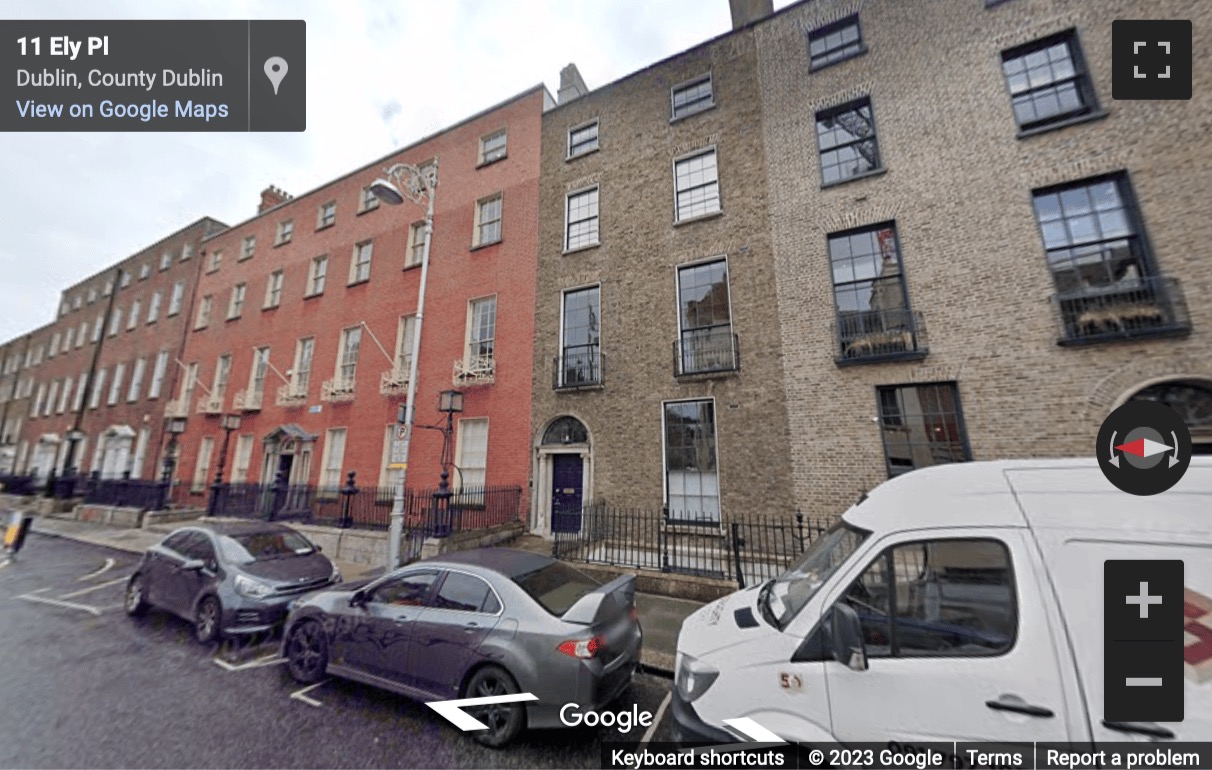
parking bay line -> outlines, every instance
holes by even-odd
[[[647,729],[640,742],[638,747],[642,747],[648,744],[661,722],[667,707],[671,701],[672,691],[665,696],[660,704],[651,725]]]
[[[77,582],[82,582],[96,576],[102,574],[111,568],[116,564],[116,560],[108,557],[102,567],[77,579]]]
[[[84,611],[96,616],[100,616],[101,610],[96,607],[37,596],[30,594],[25,594],[15,597],[15,598],[37,603],[41,603]]]
[[[289,695],[290,699],[296,699],[315,707],[321,707],[323,703],[304,694],[327,683],[330,680],[326,679],[322,681],[308,686]]]
[[[91,586],[87,588],[61,595],[57,598],[66,599],[76,597],[90,592],[126,581],[128,577],[121,577],[106,582]]]
[[[242,664],[233,664],[219,658],[211,658],[214,663],[229,672],[238,671],[281,664],[286,662],[286,659],[279,657],[277,653],[272,653],[267,655]]]

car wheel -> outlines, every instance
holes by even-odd
[[[474,738],[483,745],[495,748],[502,747],[514,739],[525,726],[525,708],[523,704],[514,702],[464,708],[466,712],[488,726],[487,730],[473,731]],[[503,669],[496,666],[487,666],[477,670],[469,682],[464,697],[473,698],[510,694],[517,694],[520,690],[512,676]]]
[[[203,644],[208,644],[217,640],[220,636],[221,624],[221,607],[218,599],[212,596],[207,596],[198,605],[195,622],[195,634],[197,641]]]
[[[149,608],[146,598],[146,585],[141,574],[136,573],[132,576],[127,585],[124,606],[126,613],[131,616],[143,616]]]
[[[327,639],[319,623],[312,621],[305,621],[295,626],[290,630],[286,647],[286,655],[290,674],[298,683],[311,684],[320,681],[324,676],[327,663]]]

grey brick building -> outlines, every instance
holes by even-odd
[[[533,525],[538,533],[555,529],[578,530],[581,504],[595,501],[656,511],[667,505],[672,518],[717,521],[731,513],[790,513],[791,472],[766,178],[756,48],[743,14],[763,3],[738,3],[741,28],[589,93],[574,66],[564,70],[558,105],[544,114],[533,411]]]
[[[1098,427],[1109,411],[1132,397],[1162,399],[1187,415],[1200,452],[1212,452],[1212,220],[1207,216],[1212,180],[1212,38],[1212,5],[1199,2],[1066,2],[1062,0],[925,0],[914,2],[815,0],[787,7],[754,27],[791,445],[795,504],[817,513],[839,514],[863,492],[894,474],[942,461],[1091,454]],[[1189,101],[1112,101],[1111,21],[1160,17],[1194,20],[1194,98]]]

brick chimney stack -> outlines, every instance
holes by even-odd
[[[738,30],[773,14],[773,0],[729,0],[733,30]]]
[[[258,209],[258,214],[265,211],[289,200],[294,197],[280,189],[272,185],[261,192],[261,200]]]

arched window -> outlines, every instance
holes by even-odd
[[[556,419],[546,430],[542,441],[542,445],[580,444],[588,443],[588,433],[586,428],[578,419],[568,416]]]

